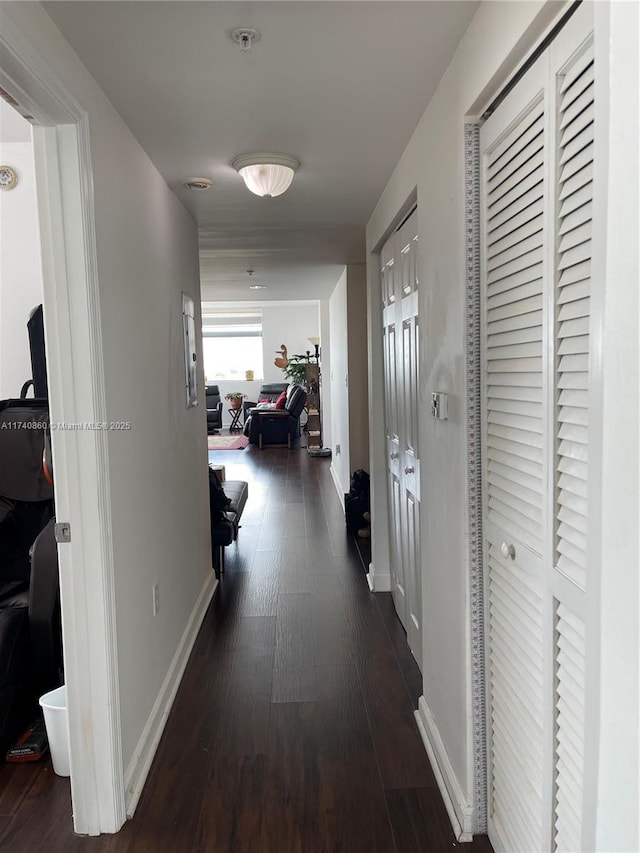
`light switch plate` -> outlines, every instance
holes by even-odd
[[[432,392],[431,399],[431,413],[433,417],[440,420],[444,420],[448,418],[448,395],[441,392]]]

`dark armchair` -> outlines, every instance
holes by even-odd
[[[207,385],[205,394],[206,398],[207,424],[207,430],[208,434],[213,434],[219,430],[222,426],[222,402],[219,390],[219,386],[217,385]]]
[[[265,445],[285,445],[289,447],[300,436],[300,416],[305,406],[307,394],[304,388],[300,385],[293,383],[287,387],[287,393],[284,409],[262,408],[254,408],[250,410],[245,426],[244,432],[251,444],[256,444],[261,448]]]

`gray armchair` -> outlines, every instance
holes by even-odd
[[[219,431],[222,426],[222,402],[219,390],[219,386],[217,385],[207,385],[205,393],[206,400],[207,422],[207,430],[208,434],[213,434]]]

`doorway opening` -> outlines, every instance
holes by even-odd
[[[56,518],[69,524],[70,541],[58,547],[64,658],[70,742],[71,789],[75,832],[86,834],[118,831],[125,818],[115,640],[114,588],[106,433],[75,425],[107,422],[97,282],[92,175],[87,116],[10,20],[5,20],[0,34],[2,95],[32,126],[34,168],[40,238],[40,258],[48,367],[50,421],[70,427],[52,430],[52,455],[56,477]]]

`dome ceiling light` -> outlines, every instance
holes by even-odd
[[[240,156],[235,158],[231,164],[241,175],[248,189],[255,194],[265,198],[271,198],[283,194],[289,187],[296,171],[301,164],[295,157],[281,154],[261,153]]]

